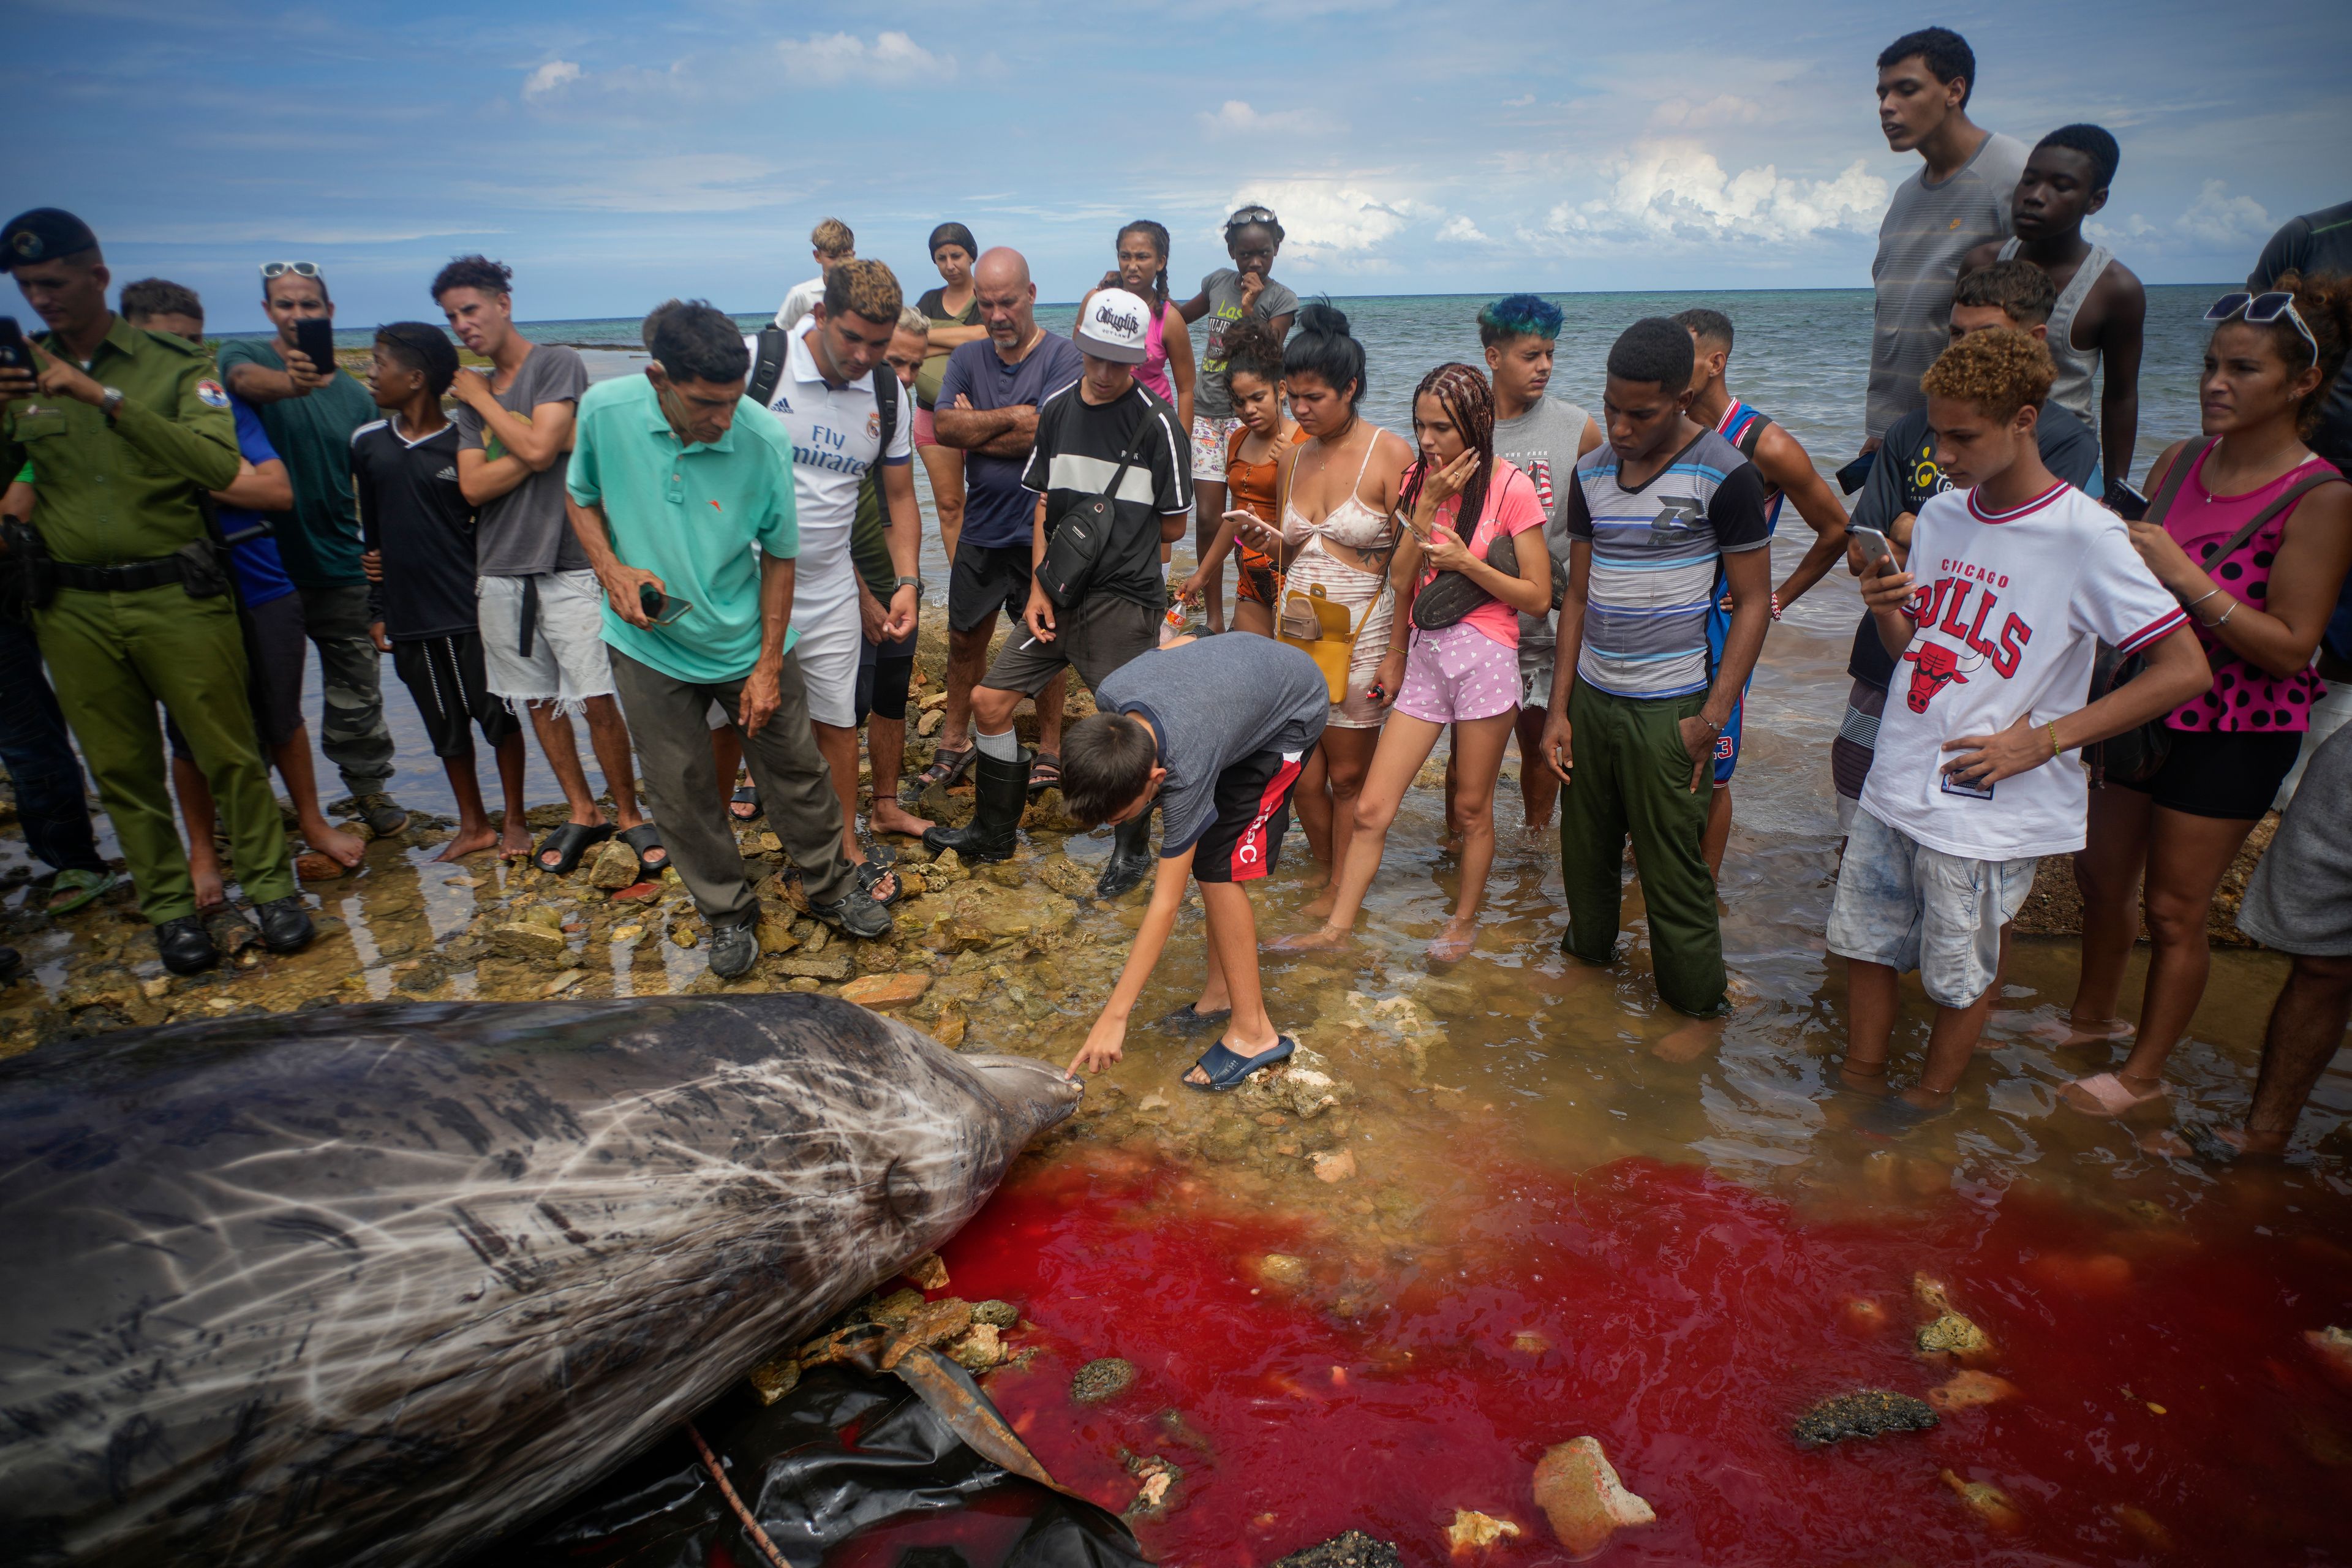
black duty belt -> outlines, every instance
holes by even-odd
[[[183,564],[175,555],[113,565],[99,566],[57,562],[51,567],[58,586],[90,592],[129,592],[183,582]]]

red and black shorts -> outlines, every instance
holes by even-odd
[[[1228,766],[1217,778],[1214,794],[1216,816],[1196,842],[1192,876],[1202,883],[1226,883],[1264,878],[1276,865],[1289,823],[1289,802],[1307,755],[1269,750],[1256,753]]]

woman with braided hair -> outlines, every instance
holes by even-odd
[[[1517,647],[1520,614],[1540,614],[1550,606],[1550,560],[1538,533],[1519,550],[1519,536],[1541,529],[1547,515],[1530,478],[1493,452],[1494,401],[1486,375],[1467,364],[1447,363],[1429,372],[1416,390],[1413,421],[1420,455],[1403,477],[1398,508],[1411,517],[1397,579],[1406,585],[1381,668],[1381,679],[1402,681],[1355,805],[1354,828],[1323,928],[1280,942],[1286,948],[1330,948],[1345,944],[1382,857],[1387,834],[1405,794],[1447,726],[1453,726],[1456,783],[1453,826],[1462,836],[1460,890],[1452,918],[1429,946],[1431,959],[1452,963],[1469,953],[1494,851],[1493,794],[1518,708]]]
[[[1189,431],[1192,416],[1195,363],[1183,310],[1170,299],[1168,274],[1171,243],[1167,227],[1153,220],[1135,220],[1119,230],[1116,242],[1117,265],[1082,300],[1077,319],[1085,320],[1085,303],[1102,289],[1119,288],[1133,293],[1152,306],[1156,315],[1147,330],[1146,356],[1133,372],[1139,383],[1176,407],[1181,427]]]

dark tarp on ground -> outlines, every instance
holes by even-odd
[[[1009,1474],[966,1446],[942,1419],[896,1378],[832,1365],[814,1371],[775,1405],[762,1408],[741,1389],[698,1417],[698,1427],[725,1467],[730,1485],[794,1568],[1124,1568],[1150,1564],[1129,1530],[1108,1511]],[[470,1568],[768,1568],[770,1561],[742,1528],[682,1432],[596,1484],[563,1508],[476,1556]]]

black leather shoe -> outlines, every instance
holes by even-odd
[[[1140,885],[1153,871],[1155,860],[1150,845],[1150,812],[1148,808],[1135,817],[1116,826],[1113,851],[1100,874],[1095,891],[1097,898],[1114,899]]]
[[[0,985],[13,981],[21,972],[24,966],[21,954],[13,947],[0,946]]]
[[[1030,755],[1025,750],[1013,762],[1006,763],[981,754],[976,764],[975,812],[968,825],[961,828],[933,827],[923,835],[923,843],[936,854],[953,848],[965,864],[1006,860],[1014,854],[1020,820],[1027,804]]]
[[[309,944],[315,935],[315,927],[299,894],[287,896],[257,905],[255,909],[264,944],[272,952],[288,953],[299,951]]]
[[[760,952],[755,925],[751,920],[727,923],[713,922],[709,966],[711,973],[722,979],[733,979],[748,972],[756,963]]]
[[[154,929],[158,952],[165,968],[175,974],[195,974],[216,964],[219,952],[199,917],[185,916],[163,922]]]

